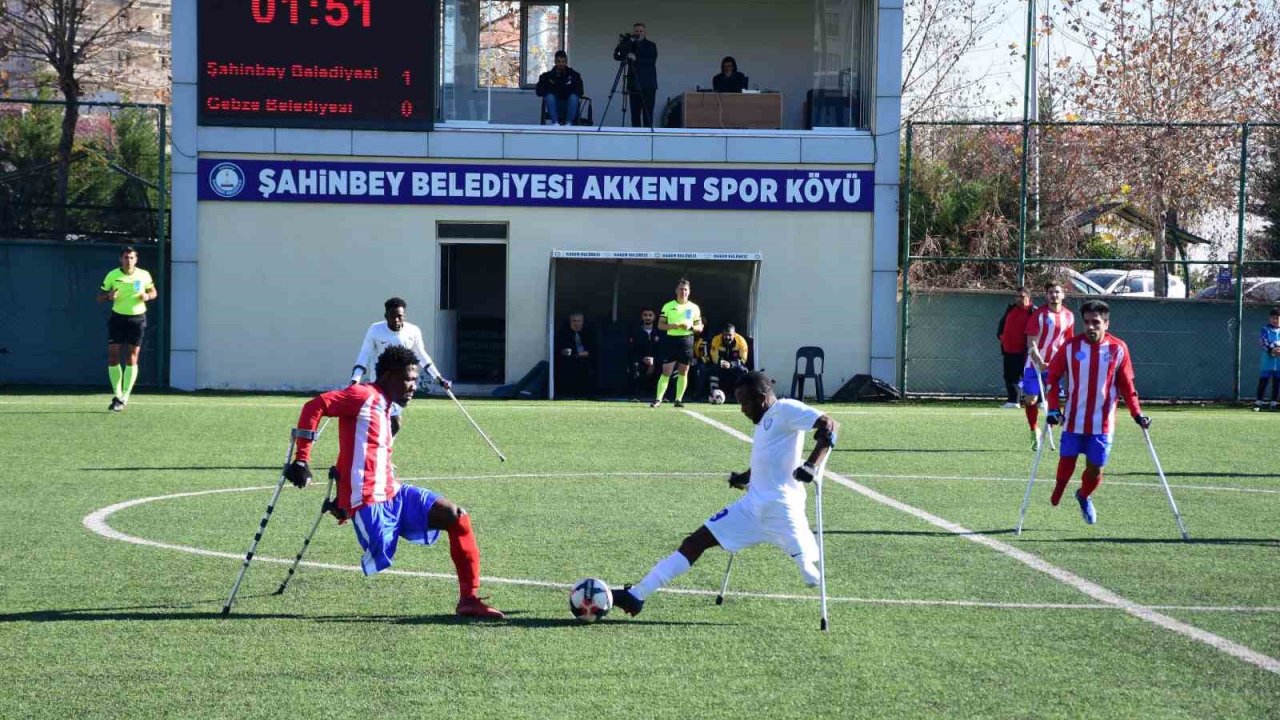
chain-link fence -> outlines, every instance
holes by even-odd
[[[23,312],[0,323],[0,382],[68,383],[80,376],[72,359],[85,355],[87,338],[58,328],[81,327],[67,313],[93,315],[93,296],[102,277],[112,268],[119,246],[135,245],[160,289],[160,299],[149,311],[147,354],[156,358],[145,380],[166,384],[168,348],[168,144],[165,106],[85,101],[70,109],[63,100],[0,98],[0,255],[6,259],[4,290],[9,306],[22,308]],[[101,345],[105,364],[105,333]]]
[[[1105,298],[1113,307],[1112,330],[1131,345],[1142,394],[1155,398],[1236,399],[1252,391],[1261,355],[1255,339],[1271,305],[1280,302],[1280,125],[1221,123],[955,123],[908,123],[904,161],[901,274],[901,360],[898,381],[905,393],[919,395],[999,395],[1003,389],[996,327],[1018,286],[1026,286],[1040,305],[1046,280],[1062,281],[1074,307],[1087,297]]]

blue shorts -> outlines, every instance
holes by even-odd
[[[354,513],[353,522],[358,542],[365,552],[361,560],[362,571],[367,575],[372,575],[391,566],[399,538],[418,544],[429,545],[435,543],[439,536],[439,530],[428,530],[428,513],[438,498],[435,493],[410,485],[403,485],[391,501],[362,506]]]
[[[1273,378],[1280,379],[1280,368],[1275,369],[1264,369],[1260,374],[1260,379],[1264,379],[1262,380]]]
[[[1028,396],[1042,396],[1041,388],[1047,383],[1047,373],[1039,373],[1032,367],[1026,367],[1023,372],[1023,376],[1020,385],[1023,393]]]
[[[1086,434],[1067,432],[1062,432],[1059,442],[1060,457],[1075,457],[1084,454],[1088,463],[1097,467],[1106,466],[1112,446],[1112,436],[1108,434]]]

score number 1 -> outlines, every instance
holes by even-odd
[[[288,7],[288,20],[291,25],[300,25],[300,6],[308,0],[251,0],[251,13],[254,21],[259,24],[270,24],[275,20],[277,13],[277,2]],[[324,22],[332,27],[343,27],[351,20],[351,12],[347,0],[323,0]],[[371,27],[371,8],[372,0],[350,0],[350,5],[359,11],[360,23],[363,28]],[[321,9],[321,0],[309,0],[310,9],[318,13]],[[311,18],[310,25],[319,25],[319,18]]]

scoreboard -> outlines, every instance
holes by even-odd
[[[198,0],[198,123],[204,125],[430,131],[433,122],[437,57],[435,40],[440,21],[438,0]]]

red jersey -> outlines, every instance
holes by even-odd
[[[1141,414],[1129,349],[1123,340],[1106,333],[1098,344],[1090,343],[1084,335],[1074,337],[1063,345],[1049,366],[1048,383],[1051,388],[1063,377],[1067,378],[1068,391],[1067,406],[1061,409],[1065,417],[1064,431],[1083,434],[1111,434],[1114,430],[1114,413],[1118,394],[1123,397],[1131,415],[1135,417]],[[1051,410],[1059,409],[1058,392],[1048,394],[1048,405]]]
[[[1047,305],[1036,309],[1031,315],[1025,326],[1025,335],[1035,337],[1034,343],[1046,365],[1052,362],[1054,355],[1063,344],[1074,335],[1074,313],[1064,305],[1059,311],[1053,312]],[[1029,352],[1025,368],[1035,368]]]
[[[391,404],[377,384],[357,384],[344,389],[324,393],[307,402],[302,409],[298,423],[299,429],[316,430],[322,416],[339,417],[339,455],[336,465],[339,473],[337,501],[349,518],[353,511],[363,506],[391,500],[400,488],[391,464],[392,436],[390,425]],[[312,440],[298,439],[296,460],[309,461]]]

